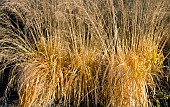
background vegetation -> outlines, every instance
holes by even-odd
[[[160,106],[162,101],[164,106],[168,106],[169,90],[168,77],[169,61],[168,57],[169,51],[169,36],[170,32],[169,13],[169,0],[13,0],[2,3],[0,10],[0,76],[2,79],[7,71],[8,82],[3,95],[3,101],[8,103],[9,93],[13,91],[17,92],[19,100],[15,106],[30,107],[52,106],[71,107],[69,106],[77,107],[81,106],[88,107],[96,106],[107,107],[117,107],[121,106],[130,107],[137,107]]]

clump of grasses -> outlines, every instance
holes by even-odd
[[[136,107],[141,106],[147,106],[152,105],[150,101],[148,91],[151,90],[154,97],[154,90],[157,85],[154,78],[160,78],[159,74],[162,72],[163,62],[164,61],[163,50],[164,45],[169,35],[169,22],[164,18],[166,10],[170,7],[166,6],[168,0],[136,0],[132,1],[126,0],[106,0],[102,1],[92,0],[63,0],[48,0],[15,0],[4,3],[0,11],[0,31],[2,32],[0,35],[0,53],[1,55],[0,62],[4,62],[0,73],[2,74],[5,67],[9,64],[15,65],[11,72],[11,78],[7,87],[14,87],[14,83],[17,84],[17,88],[19,96],[19,102],[18,106],[28,107],[35,106],[35,107],[56,105],[54,106],[128,106],[126,107],[132,106]]]

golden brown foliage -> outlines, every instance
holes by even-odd
[[[26,107],[57,106],[99,106],[117,107],[121,106],[130,107],[148,107],[150,100],[148,94],[149,89],[154,92],[156,85],[153,78],[153,75],[158,77],[162,70],[164,58],[162,50],[169,35],[169,22],[166,21],[165,14],[168,8],[168,0],[13,0],[5,3],[0,10],[0,49],[1,61],[4,61],[4,65],[11,64],[15,64],[16,67],[12,70],[12,75],[8,86],[13,87],[12,83],[16,82],[19,96],[19,102],[18,106]],[[0,73],[2,73],[3,67]]]

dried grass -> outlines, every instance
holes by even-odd
[[[102,1],[92,0],[56,0],[14,0],[5,3],[0,10],[0,40],[0,62],[4,61],[4,65],[12,64],[16,66],[11,72],[11,79],[8,85],[9,87],[13,87],[13,83],[17,83],[17,87],[19,96],[19,102],[18,106],[26,107],[57,106],[100,106],[117,107],[121,106],[132,107],[146,107],[151,105],[148,92],[151,90],[154,97],[154,90],[157,85],[154,80],[154,76],[159,77],[159,75],[162,71],[164,58],[162,50],[169,36],[169,24],[164,17],[165,13],[164,13],[168,8],[168,0],[136,0],[132,1],[126,0],[106,0]],[[5,66],[1,68],[0,72],[2,75]]]

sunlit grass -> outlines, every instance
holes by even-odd
[[[51,106],[51,105],[68,107],[71,106],[90,106],[117,107],[121,106],[132,107],[146,107],[153,104],[150,102],[149,91],[151,91],[155,96],[155,89],[158,83],[155,83],[155,79],[159,79],[162,72],[164,57],[163,52],[163,48],[169,36],[169,22],[166,21],[164,11],[168,10],[168,0],[137,0],[131,1],[125,0],[106,0],[102,1],[92,0],[57,0],[48,1],[44,0],[14,0],[5,3],[0,10],[0,62],[4,62],[1,68],[0,73],[3,74],[3,71],[7,65],[11,64],[15,65],[11,72],[11,76],[9,82],[8,87],[14,87],[13,84],[17,84],[17,89],[19,96],[19,104],[16,106],[31,107]]]

